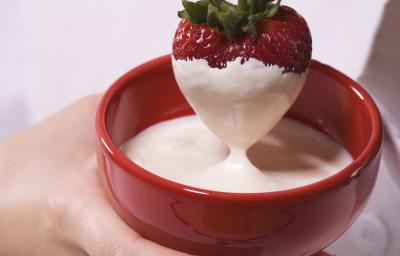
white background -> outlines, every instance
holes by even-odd
[[[176,13],[182,7],[179,0],[140,1],[132,0],[106,1],[102,0],[0,0],[0,139],[47,116],[80,96],[95,92],[103,91],[119,76],[133,67],[150,59],[170,52],[172,39],[178,20]],[[313,0],[287,0],[283,3],[295,7],[307,20],[313,33],[314,47],[313,57],[337,68],[354,78],[359,76],[364,65],[385,1],[377,0],[354,0],[317,1]]]

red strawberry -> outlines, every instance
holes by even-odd
[[[242,63],[250,58],[258,59],[266,65],[277,65],[284,68],[286,72],[302,73],[307,69],[312,50],[312,40],[310,31],[306,22],[295,10],[286,6],[279,6],[280,2],[273,4],[271,0],[249,0],[239,1],[238,7],[223,0],[204,0],[194,3],[183,0],[185,10],[178,14],[183,19],[180,23],[176,32],[173,44],[173,56],[177,59],[189,60],[198,59],[206,59],[210,67],[223,69],[228,62],[242,57]]]

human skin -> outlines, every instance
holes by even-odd
[[[161,246],[145,239],[128,227],[111,208],[97,174],[97,168],[95,154],[96,145],[94,124],[95,112],[101,95],[94,95],[82,99],[44,121],[22,132],[14,137],[0,143],[0,255],[4,256],[35,255],[45,256],[49,255],[66,256],[88,255],[99,256],[182,256],[187,255]]]
[[[94,121],[96,106],[101,96],[96,95],[84,98],[37,125],[1,143],[0,150],[0,255],[6,256],[31,255],[56,255],[60,256],[69,255],[121,256],[128,255],[140,256],[149,255],[166,255],[170,256],[187,255],[163,247],[144,239],[127,226],[112,209],[101,186],[96,170]]]

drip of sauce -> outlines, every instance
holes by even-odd
[[[242,64],[240,58],[228,63],[225,69],[211,68],[205,60],[177,60],[172,57],[172,62],[175,76],[178,84],[186,99],[206,126],[224,142],[230,149],[231,154],[219,168],[231,169],[236,172],[239,167],[246,170],[255,169],[246,157],[246,150],[271,130],[293,104],[304,85],[306,73],[284,73],[284,69],[275,65],[267,66],[259,60],[251,58]]]

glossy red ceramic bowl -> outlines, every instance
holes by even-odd
[[[315,61],[311,61],[309,75],[305,87],[298,99],[287,115],[307,123],[324,132],[342,144],[351,154],[355,160],[347,167],[335,175],[314,184],[284,191],[252,194],[214,192],[187,186],[169,181],[150,173],[129,160],[118,148],[123,143],[144,129],[161,121],[193,113],[176,85],[171,65],[170,56],[164,56],[137,67],[123,76],[113,84],[105,94],[98,108],[96,123],[98,138],[98,161],[100,174],[112,205],[125,222],[144,237],[171,248],[192,254],[209,256],[238,255],[243,256],[254,255],[293,256],[311,255],[326,247],[336,239],[353,223],[364,207],[370,195],[376,179],[381,155],[382,127],[379,113],[372,99],[357,83],[330,67]]]

